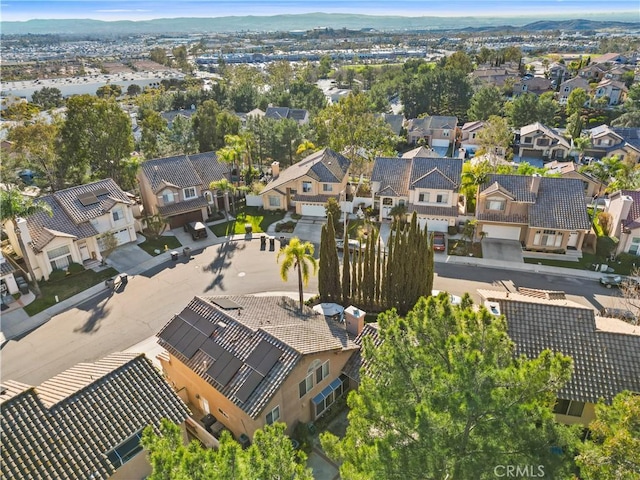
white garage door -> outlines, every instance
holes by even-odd
[[[326,217],[326,212],[324,205],[310,204],[302,204],[301,209],[301,213],[302,215],[318,217]]]
[[[501,239],[514,240],[519,241],[520,239],[521,227],[506,226],[492,225],[484,225],[482,228],[486,235],[486,238],[493,239]]]
[[[433,232],[448,232],[449,221],[446,219],[436,219],[420,217],[419,216],[418,220],[420,228],[423,229],[426,223],[428,231]]]
[[[115,236],[115,237],[118,241],[118,245],[121,245],[127,243],[131,241],[128,229],[123,229],[117,232],[114,232]]]
[[[448,139],[433,139],[432,142],[432,146],[439,147],[448,147],[450,143]]]

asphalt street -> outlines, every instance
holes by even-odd
[[[297,292],[297,277],[292,271],[288,283],[281,280],[275,251],[260,251],[260,242],[233,242],[214,246],[195,252],[188,262],[183,256],[176,262],[168,262],[152,270],[130,278],[126,286],[113,292],[106,292],[54,317],[50,321],[19,339],[13,340],[4,345],[1,354],[1,379],[11,379],[35,385],[78,363],[94,361],[116,351],[122,351],[155,334],[196,295],[238,295],[262,292]],[[475,301],[479,301],[477,289],[507,289],[512,291],[521,286],[565,291],[572,300],[598,308],[617,305],[616,290],[607,290],[594,281],[549,275],[436,263],[435,288],[459,295],[469,291]],[[305,291],[317,292],[317,277],[312,277]]]

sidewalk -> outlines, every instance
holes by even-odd
[[[0,346],[9,340],[17,338],[47,322],[53,317],[71,308],[104,292],[107,288],[104,283],[100,283],[41,312],[29,318],[22,307],[0,315]],[[571,276],[597,280],[603,275],[599,272],[548,266],[543,265],[500,261],[471,257],[452,256],[436,253],[433,260],[438,263],[446,263],[516,271],[531,272],[548,275]],[[194,251],[231,241],[259,240],[262,234],[244,234],[225,237],[216,237],[212,232],[208,238],[196,241],[188,240],[179,251],[182,256],[182,248],[189,247]],[[171,262],[171,251],[161,254],[137,265],[126,272],[129,276],[139,275],[166,262]],[[275,224],[271,224],[266,233],[271,235],[275,234]]]

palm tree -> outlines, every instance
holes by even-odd
[[[287,281],[289,271],[292,267],[298,270],[299,291],[300,311],[302,312],[304,304],[303,289],[303,284],[307,285],[310,274],[310,267],[313,267],[313,275],[315,275],[318,267],[317,261],[314,257],[314,246],[309,242],[302,242],[298,237],[292,237],[289,244],[279,250],[277,257],[278,264],[280,262],[280,258],[283,257],[283,261],[280,268],[280,274],[283,281]]]
[[[228,200],[229,196],[231,196],[232,211],[235,216],[235,196],[236,186],[224,177],[223,179],[216,181],[210,183],[209,188],[216,192],[215,197],[217,199],[217,192],[221,192],[225,195],[227,199],[225,203],[227,208],[229,203]],[[216,208],[217,206],[217,200],[216,201]]]
[[[3,225],[7,222],[11,222],[31,280],[33,284],[33,289],[36,296],[39,297],[41,292],[22,237],[22,233],[18,225],[18,219],[29,217],[41,212],[44,212],[51,216],[53,215],[51,208],[47,203],[41,201],[35,202],[30,198],[24,197],[18,189],[11,189],[7,191],[4,190],[0,191],[0,220]]]

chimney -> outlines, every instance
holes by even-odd
[[[539,189],[540,183],[542,178],[540,174],[533,174],[530,188],[530,192],[536,194],[537,194]]]
[[[612,216],[612,223],[616,228],[614,232],[615,236],[619,238],[622,232],[622,222],[627,219],[631,208],[633,204],[633,198],[627,195],[620,195],[610,201],[608,207],[604,210],[609,212]]]
[[[346,327],[347,332],[355,336],[359,335],[362,331],[364,327],[364,321],[366,313],[358,308],[353,306],[349,306],[344,310]]]
[[[280,171],[279,162],[275,161],[271,163],[271,166],[272,176],[275,178],[279,176]]]
[[[27,223],[26,219],[22,218],[17,218],[17,223],[16,227],[20,229],[21,236],[24,244],[26,248],[32,241],[29,230],[28,231]],[[22,256],[26,255],[26,252],[19,252]],[[16,247],[20,248],[16,241]]]

